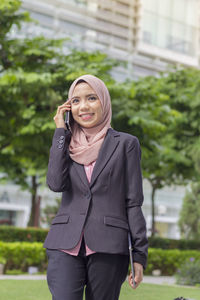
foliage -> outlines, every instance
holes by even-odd
[[[175,239],[171,239],[156,237],[149,237],[148,239],[149,243],[149,247],[153,248],[170,249],[189,250],[200,250],[200,241],[195,240],[181,239],[177,240]]]
[[[0,264],[4,264],[3,265],[7,262],[6,261],[5,257],[1,256],[0,257]]]
[[[4,272],[9,269],[20,269],[23,271],[27,271],[29,266],[37,266],[40,271],[46,270],[47,264],[46,250],[44,249],[42,243],[34,242],[35,243],[23,242],[14,242],[10,243],[0,242],[0,255],[3,256],[6,260],[6,264],[4,270]]]
[[[39,242],[32,242],[34,243],[26,242],[0,242],[0,256],[4,257],[7,262],[5,266],[5,270],[19,269],[26,272],[29,266],[37,266],[41,272],[45,271],[47,266],[47,259],[45,250],[43,247],[43,243]],[[180,250],[176,249],[170,250],[156,249],[150,248],[149,251],[148,264],[144,274],[152,274],[153,269],[160,269],[163,276],[164,275],[174,275],[174,274],[186,260],[192,257],[196,260],[200,260],[200,252],[196,250]]]
[[[15,242],[19,241],[30,242],[43,242],[48,232],[48,230],[46,229],[37,228],[33,227],[22,228],[13,226],[0,226],[0,241],[9,242]]]
[[[200,285],[200,258],[199,260],[195,260],[192,256],[190,259],[182,264],[178,270],[176,274],[177,283],[183,285]]]
[[[183,205],[180,213],[179,226],[183,237],[187,239],[194,239],[198,241],[200,241],[200,182],[191,185],[191,191],[187,191],[187,192],[183,200]]]
[[[37,228],[33,227],[22,228],[13,226],[0,226],[0,241],[7,242],[12,242],[19,241],[24,242],[44,242],[45,239],[48,232],[48,229]],[[149,247],[152,248],[172,249],[187,250],[200,250],[200,242],[195,240],[190,240],[184,239],[176,240],[164,238],[154,237],[150,237],[149,240]],[[48,218],[51,218],[50,214]],[[55,210],[57,209],[56,207]]]
[[[171,250],[156,249],[150,248],[148,254],[148,263],[147,267],[145,271],[145,274],[152,274],[152,270],[158,269],[160,270],[162,275],[174,275],[175,273],[185,261],[191,257],[193,257],[197,260],[199,260],[200,258],[200,252],[196,250],[189,250],[169,249]]]
[[[164,82],[163,91],[168,94],[171,102],[170,106],[181,113],[180,117],[177,121],[176,126],[171,125],[169,129],[172,132],[176,142],[174,149],[181,158],[181,160],[177,162],[177,170],[181,175],[180,180],[190,180],[199,181],[200,171],[200,101],[200,72],[198,69],[190,68],[185,68],[169,73],[167,77],[166,74],[163,74]]]

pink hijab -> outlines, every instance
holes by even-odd
[[[88,165],[93,162],[97,159],[100,148],[103,142],[108,129],[112,126],[110,125],[111,121],[112,114],[111,107],[111,103],[109,91],[103,81],[96,77],[92,75],[83,75],[76,79],[72,84],[69,89],[68,98],[71,99],[75,87],[79,80],[83,80],[91,86],[91,87],[96,93],[101,102],[103,113],[103,118],[100,124],[94,127],[90,128],[83,128],[75,121],[72,130],[72,134],[71,141],[69,147],[69,153],[71,158],[79,164]]]

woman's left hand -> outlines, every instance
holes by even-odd
[[[133,263],[135,275],[134,277],[135,285],[133,285],[133,280],[132,273],[131,271],[128,277],[128,281],[130,286],[134,289],[136,289],[139,285],[140,283],[143,279],[143,266],[140,264],[136,262]]]

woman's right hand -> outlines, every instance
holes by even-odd
[[[70,111],[71,109],[71,107],[70,100],[67,100],[63,105],[59,106],[58,106],[56,114],[53,118],[57,128],[62,128],[67,129],[64,121],[64,114],[66,111]]]

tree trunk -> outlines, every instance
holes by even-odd
[[[38,186],[36,180],[36,176],[32,176],[32,180],[31,197],[31,211],[30,218],[28,224],[28,226],[33,226],[38,227],[36,226],[35,225],[36,208],[37,198],[37,188]]]
[[[156,188],[153,184],[152,186],[151,201],[152,205],[151,209],[152,213],[152,217],[151,232],[151,236],[153,237],[155,234],[155,196]]]
[[[35,211],[34,226],[35,227],[39,227],[40,225],[40,210],[41,196],[37,196],[36,198],[37,202],[36,200]]]

